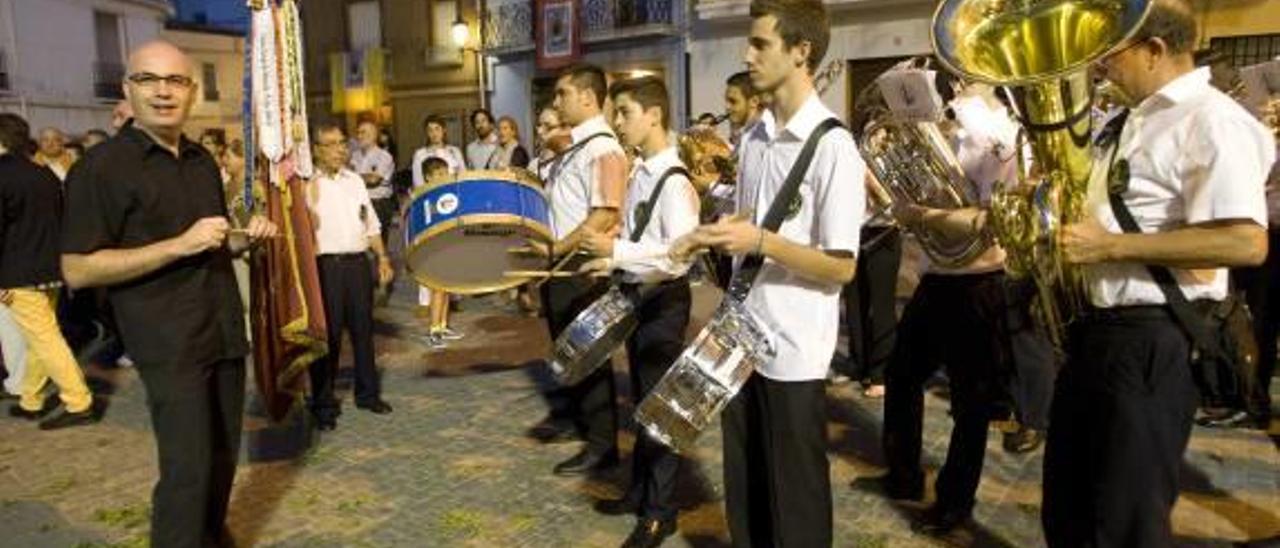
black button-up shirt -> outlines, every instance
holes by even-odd
[[[7,153],[0,157],[0,289],[22,288],[49,285],[60,281],[59,237],[62,202],[61,183],[51,171],[17,154]]]
[[[140,130],[129,125],[113,138],[92,149],[68,174],[62,251],[69,254],[88,254],[101,249],[141,247],[177,236],[202,217],[227,216],[219,170],[211,156],[200,145],[183,138],[176,156]],[[109,287],[108,292],[128,354],[141,365],[201,365],[221,360],[242,357],[248,353],[241,303],[228,250],[224,247],[181,259],[136,279]]]

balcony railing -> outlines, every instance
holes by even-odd
[[[94,96],[101,99],[123,99],[123,93],[122,86],[125,74],[125,66],[117,62],[96,61],[93,65]]]
[[[582,0],[579,16],[584,42],[588,43],[658,34],[677,34],[683,21],[684,0]],[[488,0],[485,15],[485,48],[494,53],[523,51],[533,49],[536,17],[533,0]]]

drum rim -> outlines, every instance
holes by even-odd
[[[438,188],[473,181],[496,180],[524,186],[536,191],[546,200],[545,192],[542,183],[533,173],[520,168],[469,170],[412,189],[409,198],[411,202],[417,200],[420,196]]]
[[[406,245],[410,253],[424,241],[465,224],[468,219],[480,224],[486,223],[512,225],[529,228],[549,242],[554,240],[550,228],[543,224],[518,215],[502,213],[467,214],[438,224],[419,234]],[[431,288],[455,294],[468,295],[505,290],[527,283],[529,279],[519,278],[510,278],[498,283],[478,286],[459,286],[442,283],[439,279],[422,272],[415,271],[411,263],[406,259],[405,263],[406,271],[418,282]]]

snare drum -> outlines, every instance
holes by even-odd
[[[414,194],[404,217],[406,262],[409,273],[420,283],[431,288],[458,294],[476,294],[508,289],[526,283],[529,278],[506,276],[507,271],[546,269],[546,258],[516,252],[530,241],[550,242],[554,239],[550,229],[547,201],[537,181],[524,170],[486,170],[462,172],[455,179],[420,187]]]
[[[691,451],[698,436],[737,393],[756,369],[774,358],[776,351],[770,341],[767,330],[747,310],[743,304],[731,298],[725,298],[711,320],[638,406],[635,412],[635,419],[651,437],[682,453]]]
[[[635,315],[635,301],[615,284],[603,295],[584,309],[557,338],[549,365],[557,380],[563,385],[571,386],[580,382],[601,366],[618,346],[624,343],[638,325]]]

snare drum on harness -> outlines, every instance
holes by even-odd
[[[712,319],[685,350],[644,400],[636,407],[635,420],[655,439],[682,453],[690,450],[699,435],[737,393],[756,369],[774,358],[776,351],[765,328],[740,301],[728,296],[722,302]]]
[[[533,175],[523,170],[484,170],[462,172],[457,178],[421,187],[413,196],[404,218],[405,233],[406,265],[411,275],[422,285],[456,294],[477,294],[512,288],[527,282],[528,278],[509,275],[509,272],[545,268],[545,259],[531,254],[518,253],[531,241],[550,243],[553,239],[550,228],[547,200]]]
[[[615,284],[603,295],[582,311],[566,329],[557,337],[549,365],[558,382],[569,387],[583,380],[603,364],[617,347],[624,343],[637,326],[635,314],[638,298],[635,291]]]

